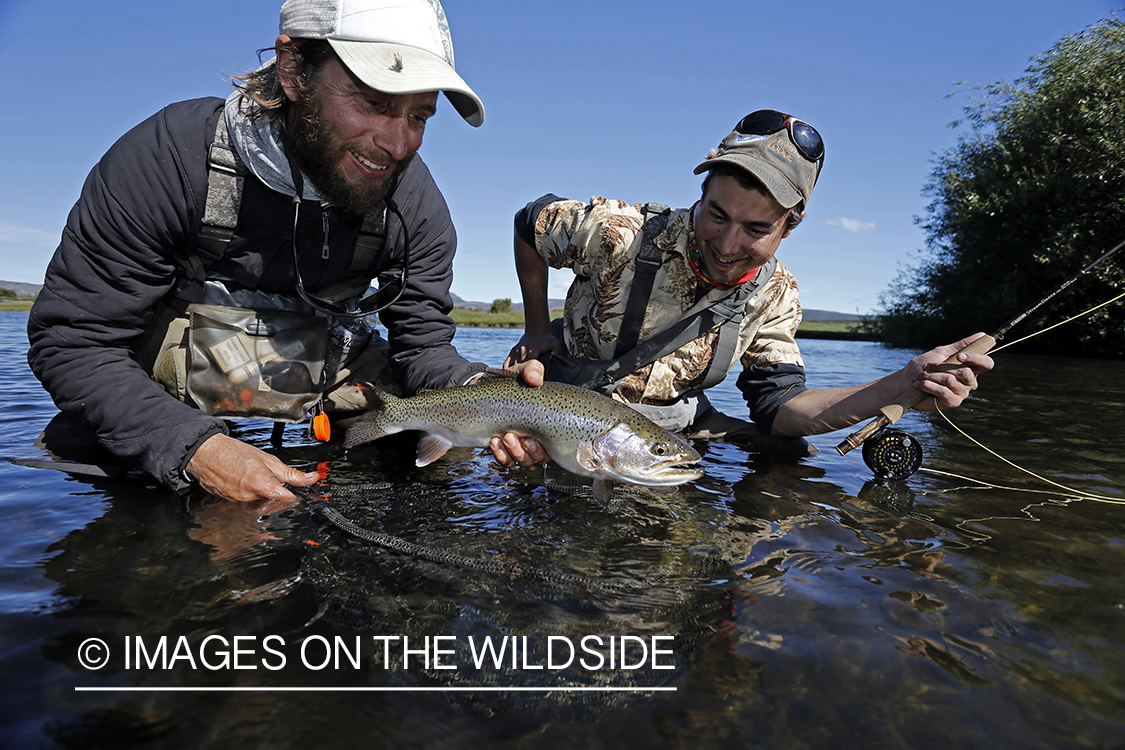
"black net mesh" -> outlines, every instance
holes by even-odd
[[[537,488],[521,492],[505,504],[509,516],[493,524],[471,498],[447,484],[351,483],[338,474],[331,485],[312,490],[301,576],[314,587],[320,603],[320,618],[341,631],[410,639],[413,649],[427,638],[445,637],[443,662],[459,668],[442,670],[426,664],[421,656],[404,656],[396,640],[381,657],[380,668],[387,683],[417,686],[514,688],[500,693],[456,693],[459,700],[511,710],[601,708],[639,699],[638,689],[675,685],[685,674],[698,651],[730,617],[729,566],[716,556],[694,552],[678,542],[677,515],[642,495],[619,498],[624,512],[584,513],[595,503],[586,487],[570,492]],[[600,690],[560,692],[520,692],[531,688],[596,688]],[[638,514],[647,520],[644,533],[637,534]],[[485,642],[493,645],[476,669]],[[656,659],[650,651],[654,644],[666,652]],[[654,643],[652,636],[673,636]]]

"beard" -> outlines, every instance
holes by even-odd
[[[308,178],[324,199],[349,213],[363,215],[374,209],[389,193],[397,177],[410,161],[397,162],[385,154],[389,172],[385,178],[366,180],[358,186],[349,182],[339,169],[339,162],[351,151],[323,114],[323,106],[314,86],[301,92],[297,101],[293,101],[289,121],[287,144],[296,165]],[[358,149],[353,149],[358,153],[364,153]]]

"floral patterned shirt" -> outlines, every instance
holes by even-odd
[[[613,356],[640,249],[645,205],[595,197],[588,203],[564,199],[548,203],[534,218],[534,248],[551,268],[570,268],[577,276],[568,293],[565,308],[564,343],[570,356],[606,360]],[[787,388],[792,396],[804,389],[803,362],[795,338],[802,316],[795,277],[779,261],[769,280],[747,300],[734,357],[724,368],[729,371],[738,360],[744,369],[739,384],[747,394],[742,382],[769,378],[780,369],[790,375],[799,374],[799,389]],[[653,240],[663,253],[641,329],[640,341],[703,309],[732,292],[730,288],[708,288],[704,295],[688,263],[689,209],[672,209],[665,230]],[[708,333],[629,376],[612,395],[620,401],[663,405],[698,390],[714,352],[719,330],[718,325]]]

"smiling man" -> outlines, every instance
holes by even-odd
[[[800,437],[846,427],[871,416],[912,387],[924,391],[946,408],[958,406],[977,385],[976,376],[993,365],[987,356],[966,354],[959,365],[940,364],[976,337],[927,352],[886,378],[852,388],[807,389],[804,364],[794,336],[802,320],[796,280],[774,254],[802,220],[824,162],[824,143],[814,127],[785,113],[762,109],[745,117],[694,172],[707,172],[700,201],[688,210],[596,198],[585,204],[548,195],[530,203],[516,215],[515,254],[525,306],[526,333],[508,356],[506,366],[542,358],[547,363],[547,378],[598,389],[644,413],[665,427],[692,437],[742,439],[764,450],[802,454],[810,449]],[[709,404],[704,391],[722,381],[736,364],[742,367],[737,383],[748,404],[752,423],[720,413]],[[567,296],[565,314],[552,325],[547,307],[548,267],[572,269],[576,277]],[[523,457],[514,445],[511,459]]]
[[[179,492],[198,484],[217,496],[244,501],[293,498],[282,484],[309,485],[318,478],[229,435],[228,419],[302,420],[309,410],[344,411],[364,409],[368,383],[400,394],[464,384],[484,371],[485,364],[468,362],[454,350],[450,289],[456,236],[445,200],[417,152],[441,92],[468,124],[480,126],[485,116],[481,101],[455,71],[450,29],[438,0],[287,0],[281,10],[275,58],[238,80],[231,96],[174,103],[124,135],[94,167],[70,216],[29,321],[29,364],[62,411],[94,430],[101,445]],[[364,327],[367,318],[379,314],[390,335],[386,342]],[[543,382],[537,364],[526,373],[529,384]]]

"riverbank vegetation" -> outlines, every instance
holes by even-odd
[[[494,312],[490,310],[463,308],[455,307],[450,314],[457,326],[478,327],[523,328],[524,324],[524,316],[522,311],[510,310]],[[552,318],[561,315],[561,310],[552,312]]]
[[[876,340],[875,335],[860,321],[851,320],[845,321],[811,321],[805,320],[798,331],[798,337],[858,340]],[[480,309],[458,308],[453,309],[450,314],[457,326],[476,327],[524,328],[524,317],[522,311],[511,310],[496,312]],[[560,309],[551,311],[551,319],[562,317],[563,311]]]
[[[455,307],[450,314],[456,325],[466,327],[524,328],[524,316],[522,311],[513,310],[508,306],[494,304],[492,310],[474,309]],[[798,333],[798,337],[858,340],[877,340],[872,332],[859,321],[804,321]],[[13,294],[4,295],[11,290],[0,290],[0,311],[28,312],[31,308],[34,298],[17,296]],[[564,312],[560,309],[552,311],[551,318],[561,317]]]
[[[23,296],[11,289],[0,287],[0,311],[29,311],[34,301],[34,297]]]
[[[932,199],[919,223],[927,233],[926,245],[917,264],[904,271],[881,296],[874,327],[880,339],[893,345],[927,347],[979,330],[996,330],[1125,238],[1125,22],[1114,16],[1059,41],[1051,50],[1033,59],[1024,78],[971,89],[964,119],[954,125],[968,128],[955,146],[939,156],[924,192]],[[1021,345],[1021,351],[1087,356],[1125,357],[1125,304],[1118,302]],[[1026,336],[1113,299],[1125,290],[1125,267],[1119,255],[1098,266],[1020,325],[1010,338]]]

